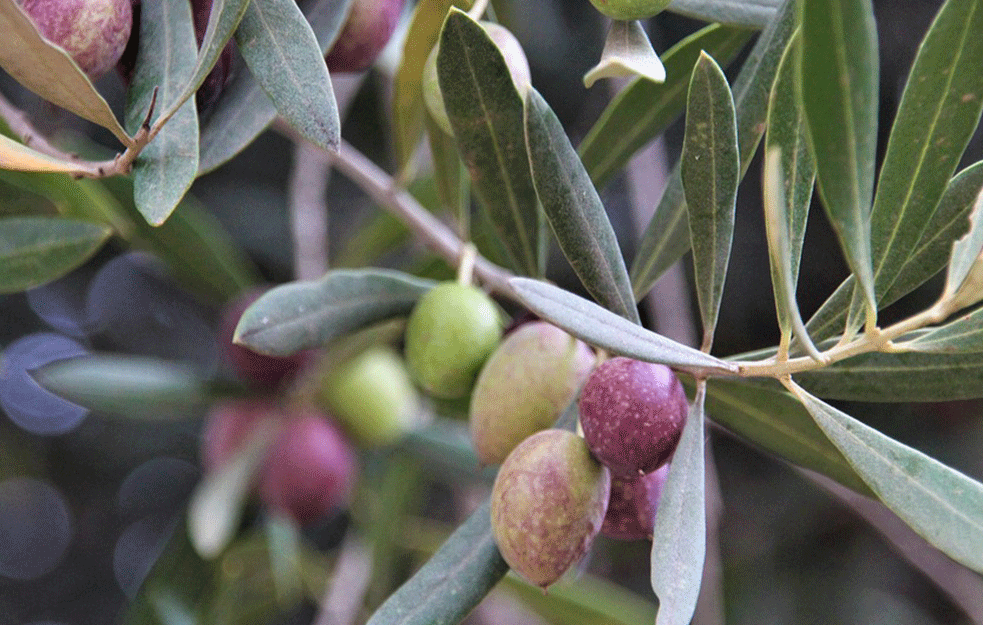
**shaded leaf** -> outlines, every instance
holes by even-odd
[[[944,353],[972,353],[983,352],[983,307],[939,327],[918,336],[915,340],[903,343],[899,347],[921,352]]]
[[[127,97],[126,124],[134,133],[144,120],[156,89],[156,104],[152,124],[161,114],[170,115],[169,108],[181,100],[182,92],[191,79],[197,55],[190,5],[186,0],[162,0],[142,5],[137,65]],[[188,98],[174,113],[156,136],[139,155],[134,165],[134,200],[139,211],[150,224],[157,225],[164,223],[193,182],[198,170],[198,122],[195,102]]]
[[[651,557],[651,585],[660,602],[655,625],[687,625],[693,618],[702,581],[706,549],[706,525],[704,423],[705,382],[697,382],[696,394],[678,445],[673,455],[667,479],[660,497],[654,524]]]
[[[239,49],[251,72],[272,100],[278,113],[303,136],[319,147],[336,151],[340,142],[340,119],[329,74],[316,36],[294,0],[267,0],[249,3],[235,36]]]
[[[413,155],[423,133],[426,114],[422,93],[423,71],[429,54],[438,41],[444,20],[452,6],[468,10],[473,2],[469,0],[432,0],[427,2],[418,2],[414,8],[407,32],[400,63],[393,80],[393,135],[395,140],[397,156],[397,169],[402,169]]]
[[[236,329],[234,341],[258,352],[273,355],[287,355],[303,349],[321,347],[336,337],[390,318],[408,314],[421,295],[429,290],[436,283],[394,271],[379,269],[333,270],[317,281],[288,283],[268,290],[244,312]]]
[[[958,296],[963,300],[961,292],[968,287],[972,288],[977,286],[972,283],[974,268],[978,264],[983,246],[983,190],[975,200],[969,216],[969,228],[965,235],[954,242],[951,252],[943,295],[944,299]],[[979,300],[967,302],[963,305],[974,303]],[[979,292],[979,287],[973,289]]]
[[[793,390],[827,435],[849,460],[883,503],[930,543],[957,561],[978,572],[983,572],[983,485],[978,482],[924,454],[886,436],[794,386]]]
[[[774,19],[761,34],[733,85],[742,176],[747,169],[765,129],[768,99],[778,65],[795,27],[796,10],[793,2],[786,2]],[[636,255],[629,271],[636,299],[644,297],[661,274],[689,249],[688,224],[678,163],[670,175],[666,189],[653,217],[642,235]]]
[[[13,293],[36,287],[61,277],[82,264],[104,244],[112,232],[108,227],[90,222],[56,218],[28,217],[13,217],[0,220],[0,293]]]
[[[481,26],[461,11],[453,8],[444,23],[437,60],[438,77],[447,112],[463,159],[470,172],[474,192],[509,252],[511,267],[528,275],[542,275],[545,265],[545,225],[531,176],[524,132],[523,99],[517,90],[502,54]]]
[[[367,625],[424,625],[457,623],[467,615],[501,579],[509,569],[500,555],[491,532],[491,516],[487,499],[475,511],[448,539],[426,564],[382,604],[369,620]]]
[[[224,89],[221,97],[202,128],[201,139],[200,173],[211,171],[236,155],[262,133],[277,115],[276,107],[248,69],[242,68]],[[313,31],[317,38],[322,55],[327,53],[345,22],[352,0],[319,0],[302,4]]]
[[[687,206],[697,294],[703,325],[704,338],[703,343],[704,351],[710,350],[715,329],[732,245],[737,189],[741,174],[734,106],[730,89],[723,72],[712,58],[703,53],[694,68],[688,95],[686,126],[681,161],[681,177]]]
[[[784,0],[673,0],[669,5],[667,10],[705,21],[762,28],[770,24],[781,9]]]
[[[811,144],[816,166],[818,187],[827,215],[837,234],[848,264],[862,291],[869,318],[876,312],[871,252],[869,216],[873,190],[877,135],[878,77],[877,39],[872,4],[867,0],[805,0],[802,4],[802,44],[800,89],[811,135]]]
[[[190,98],[201,86],[220,57],[223,51],[243,17],[250,0],[212,0],[208,23],[200,45],[196,64],[192,79],[185,89],[183,99]]]
[[[50,43],[41,36],[17,0],[0,0],[0,32],[5,40],[0,48],[0,67],[20,83],[47,100],[83,118],[110,130],[124,145],[130,145],[132,141],[115,116],[107,103],[94,87],[90,80],[63,49]]]
[[[601,187],[623,168],[633,154],[663,132],[683,110],[692,69],[703,49],[723,64],[733,59],[752,35],[753,31],[713,24],[680,41],[662,56],[666,74],[665,83],[657,83],[641,78],[635,80],[617,94],[579,145],[578,151],[595,185]]]
[[[525,278],[513,278],[509,283],[521,301],[532,311],[588,343],[613,353],[649,362],[656,362],[692,370],[710,370],[718,372],[736,372],[736,366],[650,331],[587,300],[546,282]]]
[[[34,172],[56,172],[81,173],[87,169],[76,163],[44,154],[0,134],[0,169],[17,171]]]
[[[599,63],[584,75],[584,85],[589,89],[598,79],[615,77],[642,78],[658,83],[664,82],[666,78],[666,69],[653,48],[641,22],[637,20],[626,21],[612,20]]]
[[[159,605],[158,597],[165,596],[172,602],[180,602],[183,606],[179,612],[190,612],[190,607],[198,604],[209,589],[208,582],[212,574],[212,564],[202,560],[194,550],[186,532],[174,531],[161,556],[157,560],[143,584],[135,600],[125,607],[120,622],[124,625],[168,625],[167,619],[161,619],[156,606]]]
[[[615,233],[595,188],[554,112],[535,89],[530,88],[526,101],[526,136],[529,152],[529,162],[537,194],[561,249],[587,290],[601,305],[635,323],[640,323],[627,272]]]
[[[580,573],[574,581],[553,585],[546,594],[514,576],[506,576],[502,582],[505,587],[541,616],[554,622],[588,625],[650,625],[654,622],[657,611],[656,604],[647,598],[628,590],[624,586],[588,573]]]
[[[459,237],[463,240],[470,240],[470,214],[471,210],[470,181],[463,163],[458,152],[455,139],[441,129],[437,123],[428,117],[426,123],[429,145],[434,171],[434,178],[440,203],[455,219]]]
[[[153,358],[106,354],[58,361],[34,372],[33,376],[42,386],[68,400],[92,410],[132,419],[159,421],[185,419],[199,416],[208,399],[209,389],[201,374],[190,365]]]

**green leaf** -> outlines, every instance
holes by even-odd
[[[0,170],[8,170],[28,172],[59,172],[76,173],[80,175],[88,170],[84,164],[48,155],[22,144],[6,136],[0,135]]]
[[[696,288],[704,330],[703,351],[710,351],[731,251],[738,184],[741,176],[735,113],[731,92],[723,72],[712,58],[702,53],[693,71],[689,90],[685,134],[681,159],[681,177],[688,211],[691,245],[693,252]]]
[[[204,561],[195,552],[185,531],[174,531],[161,556],[156,562],[143,584],[137,597],[125,607],[119,622],[123,625],[170,625],[159,613],[160,598],[165,596],[172,605],[176,603],[181,605],[180,612],[190,612],[192,606],[198,605],[209,590],[209,581],[213,573],[211,564]]]
[[[536,90],[530,87],[526,102],[526,136],[529,152],[529,162],[537,194],[561,249],[588,292],[603,306],[629,320],[640,323],[627,272],[615,233],[595,188],[554,112]]]
[[[444,23],[437,60],[439,83],[449,117],[462,157],[470,172],[474,192],[509,252],[511,267],[528,275],[543,275],[545,263],[545,224],[531,177],[524,133],[523,98],[516,89],[502,54],[480,25],[461,11],[453,8]]]
[[[142,5],[137,66],[128,94],[125,117],[127,125],[134,133],[144,120],[156,90],[156,101],[152,123],[174,103],[180,101],[184,88],[191,80],[197,55],[190,5],[186,0],[161,0]],[[188,99],[177,109],[155,137],[139,155],[134,165],[134,200],[140,212],[151,225],[164,223],[193,182],[198,170],[198,122],[195,101]]]
[[[455,139],[442,130],[436,122],[428,117],[425,121],[434,171],[434,180],[442,207],[454,216],[459,237],[463,240],[470,240],[470,214],[471,210],[470,181],[458,151]]]
[[[610,352],[649,362],[656,362],[688,369],[732,373],[736,372],[736,366],[650,331],[594,303],[548,283],[526,278],[514,278],[509,282],[517,296],[531,311],[586,342]]]
[[[826,434],[849,460],[882,502],[930,543],[958,562],[977,572],[983,572],[983,485],[928,456],[886,436],[794,386],[793,390]]]
[[[688,625],[693,617],[700,591],[706,552],[706,525],[704,423],[705,382],[697,382],[696,394],[678,445],[673,455],[667,479],[660,497],[654,525],[651,555],[651,585],[659,600],[659,609],[655,621],[655,625]]]
[[[754,31],[713,24],[680,41],[662,56],[666,74],[665,83],[657,83],[641,78],[634,80],[613,99],[578,147],[578,151],[595,185],[602,188],[628,161],[632,155],[664,131],[681,113],[685,105],[687,88],[693,68],[702,50],[724,63],[733,59],[751,37]]]
[[[448,539],[434,555],[415,575],[388,598],[369,620],[367,625],[425,625],[457,623],[467,615],[501,579],[509,569],[500,555],[491,532],[491,516],[487,499],[475,511]]]
[[[599,63],[584,75],[584,85],[589,89],[598,79],[615,77],[644,78],[657,83],[663,83],[666,78],[666,69],[653,48],[641,22],[637,20],[625,21],[613,20],[609,29]]]
[[[657,607],[651,600],[627,589],[619,584],[588,573],[580,573],[575,580],[551,586],[547,594],[514,576],[506,576],[502,584],[511,593],[549,622],[566,623],[576,623],[580,625],[651,625],[655,619]]]
[[[978,262],[983,248],[983,190],[974,201],[969,217],[969,228],[965,235],[953,243],[943,295],[944,298],[952,298],[961,292],[966,286],[975,287],[971,280],[974,268]],[[966,304],[975,303],[976,299]]]
[[[767,114],[768,97],[778,65],[795,27],[795,2],[787,2],[759,38],[733,85],[742,175],[747,170],[764,130]],[[678,163],[669,177],[667,187],[653,217],[642,236],[630,273],[636,299],[641,299],[651,288],[660,275],[689,249],[688,224]]]
[[[683,15],[709,22],[714,22],[760,28],[767,27],[774,20],[776,13],[780,12],[784,0],[673,0],[667,10]]]
[[[407,32],[400,63],[393,80],[393,135],[395,140],[397,156],[397,169],[402,169],[412,157],[424,131],[424,121],[427,115],[424,106],[422,90],[424,66],[431,51],[438,41],[444,20],[452,6],[469,10],[472,3],[468,0],[431,0],[426,2],[418,2],[414,8]]]
[[[13,293],[36,287],[61,277],[82,264],[104,244],[112,232],[108,227],[83,221],[55,218],[29,217],[13,217],[0,220],[0,293]]]
[[[869,0],[804,0],[802,4],[802,43],[800,87],[810,133],[819,189],[827,215],[837,234],[848,264],[856,278],[866,304],[868,318],[872,319],[876,311],[870,239],[870,211],[874,180],[877,135],[878,77],[877,38],[872,6]]]
[[[977,0],[948,0],[939,12],[923,41],[912,68],[891,134],[881,171],[871,219],[871,229],[877,292],[880,299],[893,285],[910,257],[910,252],[926,234],[935,234],[927,227],[939,209],[939,203],[964,150],[978,124],[983,106],[983,72],[977,71],[983,62],[983,39],[977,35],[983,30],[983,5]]]
[[[287,355],[303,349],[322,347],[334,338],[387,319],[408,314],[420,296],[435,285],[433,281],[416,278],[396,271],[377,269],[331,271],[318,281],[288,283],[267,291],[246,310],[237,326],[234,341],[261,353],[276,355]]]
[[[983,162],[979,162],[963,170],[952,179],[927,224],[919,241],[907,253],[907,259],[898,269],[897,276],[889,288],[879,295],[881,307],[889,305],[920,286],[946,266],[949,259],[953,242],[966,233],[969,215],[979,194],[983,188]],[[853,291],[854,279],[850,277],[833,293],[807,323],[807,327],[814,339],[818,341],[835,336],[842,328]]]
[[[798,39],[794,37],[786,49],[771,91],[765,144],[764,187],[764,207],[771,273],[779,325],[785,340],[794,327],[800,342],[807,346],[814,357],[819,357],[805,329],[796,300],[796,288],[802,247],[815,178],[815,168],[810,154],[802,110],[795,93],[795,73],[794,52]]]
[[[942,354],[908,352],[904,353],[874,353],[857,356],[828,366],[795,376],[795,381],[812,394],[828,399],[883,402],[922,402],[982,398],[983,390],[980,381],[983,377],[983,353]]]
[[[983,307],[941,326],[929,331],[908,342],[900,343],[898,347],[920,352],[943,353],[974,353],[983,352]]]
[[[315,34],[294,0],[265,0],[250,2],[235,36],[237,44],[251,72],[272,100],[279,114],[293,127],[314,144],[324,149],[336,151],[340,142],[340,119],[329,74]]]
[[[154,421],[180,420],[199,416],[208,399],[209,389],[201,374],[189,365],[159,359],[119,355],[94,355],[85,358],[67,359],[45,366],[32,374],[42,386],[68,400],[92,410],[126,418]]]
[[[202,128],[201,137],[200,173],[211,171],[232,158],[253,141],[275,119],[277,112],[275,106],[253,75],[245,68],[235,74],[230,84],[226,86],[221,97]],[[306,15],[317,38],[322,54],[327,53],[345,22],[352,0],[320,0],[316,2],[303,3],[302,8],[307,7]]]
[[[861,494],[870,494],[868,487],[841,453],[822,432],[802,405],[794,396],[769,381],[766,387],[721,379],[710,379],[707,390],[707,413],[714,422],[764,450],[800,466],[823,474]]]
[[[50,43],[41,36],[17,0],[0,0],[0,30],[3,34],[4,42],[0,49],[0,67],[21,84],[45,99],[83,118],[110,130],[125,145],[130,145],[132,141],[115,116],[108,104],[95,88],[90,80],[63,49]]]

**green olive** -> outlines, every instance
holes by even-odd
[[[498,309],[493,300],[478,288],[454,282],[447,282],[437,286],[425,294],[414,307],[407,324],[405,339],[405,351],[408,367],[413,378],[424,390],[433,396],[448,399],[457,398],[468,394],[480,369],[501,340],[502,324]]]
[[[670,4],[670,0],[590,0],[596,9],[610,18],[618,20],[637,20],[650,18],[660,13]]]

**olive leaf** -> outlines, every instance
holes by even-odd
[[[107,240],[112,233],[111,229],[103,225],[70,219],[39,217],[11,217],[0,219],[0,294],[17,292],[42,285],[63,276],[79,266],[94,254]]]
[[[666,69],[654,50],[640,21],[636,20],[625,21],[613,20],[609,29],[599,63],[584,75],[584,85],[589,89],[598,79],[618,77],[642,78],[658,83],[664,82],[666,78]]]
[[[938,353],[971,353],[983,351],[983,307],[962,316],[942,326],[920,335],[913,340],[899,344],[900,348],[914,351]]]
[[[773,20],[783,5],[783,0],[674,0],[668,5],[667,10],[704,21],[761,28],[767,27]]]

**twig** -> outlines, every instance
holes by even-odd
[[[310,280],[320,277],[328,270],[328,210],[325,200],[325,195],[330,168],[330,160],[325,153],[305,140],[294,143],[294,159],[290,176],[288,192],[294,249],[295,278],[299,280]]]
[[[371,556],[368,549],[358,538],[350,537],[343,542],[333,571],[322,599],[320,609],[314,620],[314,625],[354,625],[357,621],[368,586],[371,580],[372,568]]]

